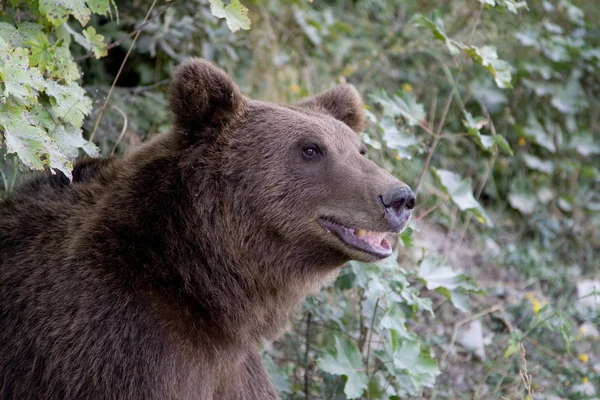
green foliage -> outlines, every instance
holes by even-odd
[[[4,139],[7,154],[15,153],[24,165],[32,169],[56,169],[70,177],[72,168],[71,159],[77,155],[77,148],[83,148],[89,155],[98,155],[97,149],[83,140],[81,128],[85,117],[91,110],[91,101],[83,89],[76,81],[79,77],[79,72],[69,49],[71,38],[93,50],[98,58],[105,53],[102,35],[98,35],[93,27],[89,27],[80,35],[66,24],[71,14],[84,26],[90,20],[92,12],[103,15],[110,11],[110,3],[101,1],[92,2],[43,0],[38,2],[15,2],[14,12],[25,10],[29,21],[20,22],[14,19],[12,23],[0,22],[0,77],[3,93],[0,114],[0,140]]]

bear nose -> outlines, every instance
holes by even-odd
[[[406,187],[397,187],[381,195],[381,201],[385,208],[391,208],[395,213],[399,215],[405,210],[411,210],[415,207],[416,201],[416,197],[410,188]]]

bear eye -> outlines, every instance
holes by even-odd
[[[321,154],[321,152],[318,146],[314,145],[310,145],[305,147],[302,149],[303,156],[307,158],[313,158]]]

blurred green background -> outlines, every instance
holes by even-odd
[[[92,155],[120,154],[169,129],[171,117],[165,94],[173,69],[191,55],[211,60],[230,73],[248,97],[290,103],[343,82],[353,83],[363,95],[369,125],[362,138],[369,148],[369,157],[418,191],[419,200],[410,228],[398,238],[394,257],[380,264],[349,264],[335,283],[307,301],[282,340],[264,346],[264,358],[283,399],[535,399],[585,399],[600,396],[600,317],[600,148],[600,4],[596,1],[429,0],[249,1],[223,3],[199,0],[114,2],[107,0],[23,1],[11,0],[0,4],[0,195],[8,194],[33,169],[55,169],[69,175],[72,160],[85,152]]]

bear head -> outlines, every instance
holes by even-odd
[[[226,73],[205,60],[193,59],[178,67],[170,91],[170,100],[175,119],[175,132],[189,155],[185,161],[190,172],[187,177],[192,184],[206,179],[207,164],[217,184],[213,187],[220,192],[218,201],[229,214],[231,241],[251,243],[251,236],[263,240],[278,239],[279,243],[318,264],[338,266],[349,260],[372,262],[390,255],[392,250],[385,236],[390,232],[399,232],[406,226],[415,203],[415,197],[410,188],[366,157],[366,149],[358,137],[364,126],[363,105],[357,90],[351,85],[341,85],[294,105],[280,105],[246,98]]]

